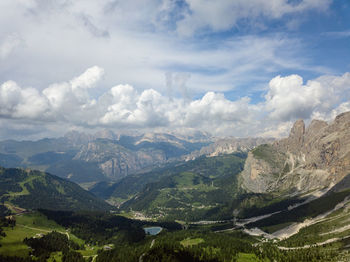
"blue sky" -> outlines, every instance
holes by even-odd
[[[129,1],[109,0],[58,0],[54,1],[32,0],[2,0],[0,6],[0,122],[3,127],[0,132],[0,139],[15,138],[33,139],[48,136],[58,136],[69,130],[94,131],[105,128],[120,132],[135,130],[141,132],[154,131],[158,132],[169,131],[186,132],[192,130],[203,130],[218,136],[282,136],[287,134],[292,122],[299,118],[310,121],[313,117],[331,121],[337,113],[350,110],[350,2],[331,0],[217,0],[133,0]]]

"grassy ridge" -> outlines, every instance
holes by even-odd
[[[48,209],[69,210],[109,210],[111,207],[101,199],[96,198],[93,194],[84,190],[74,183],[52,175],[38,171],[20,169],[12,168],[8,169],[0,167],[0,202],[7,203],[23,208],[30,209],[44,208]]]
[[[282,168],[286,158],[285,154],[277,151],[276,150],[272,145],[266,144],[264,144],[257,147],[251,151],[255,158],[257,159],[261,159],[265,161],[271,165],[271,167],[276,168]]]

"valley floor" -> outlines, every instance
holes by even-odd
[[[245,235],[242,231],[230,229],[226,233],[222,228],[230,226],[232,222],[223,222],[199,223],[189,225],[188,230],[183,230],[171,232],[164,230],[156,236],[148,236],[140,242],[123,246],[105,245],[92,245],[74,235],[69,230],[46,218],[46,216],[38,212],[16,215],[16,224],[13,228],[9,227],[3,228],[6,236],[1,239],[0,256],[15,256],[28,257],[31,249],[22,241],[26,238],[35,237],[39,238],[50,232],[55,231],[65,235],[83,248],[78,251],[86,261],[102,262],[107,261],[123,261],[117,258],[122,255],[121,247],[127,252],[135,252],[136,260],[131,256],[129,261],[140,261],[147,262],[159,256],[165,258],[172,255],[172,251],[195,259],[187,261],[236,261],[240,262],[259,261],[263,262],[274,261],[349,261],[350,233],[347,226],[318,234],[324,237],[329,235],[328,239],[301,245],[295,245],[301,243],[299,238],[304,235],[307,228],[302,230],[291,239],[277,240],[269,240],[263,237]],[[328,216],[323,222],[336,222],[345,218],[345,213]],[[47,261],[62,261],[62,252],[52,252]],[[342,237],[334,237],[335,234],[342,234]],[[180,260],[168,260],[172,261],[182,261]],[[319,260],[311,260],[317,258]]]

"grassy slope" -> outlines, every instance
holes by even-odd
[[[111,207],[102,200],[97,198],[89,192],[85,191],[77,185],[71,182],[49,174],[37,171],[32,171],[20,169],[8,169],[0,168],[0,197],[1,201],[17,206],[28,209],[44,208],[49,209],[74,210],[80,210],[84,209],[89,210],[107,210]]]
[[[16,216],[16,225],[13,229],[9,228],[5,228],[6,237],[0,239],[0,245],[1,243],[0,252],[1,255],[18,256],[25,256],[29,254],[29,250],[27,246],[23,243],[23,239],[35,236],[38,234],[45,234],[52,231],[57,231],[64,234],[69,234],[71,240],[75,241],[79,244],[83,244],[83,241],[72,234],[67,232],[64,228],[53,221],[49,220],[45,216],[38,212],[33,212],[35,213],[30,213]]]
[[[68,230],[68,231],[63,227],[59,225],[55,222],[47,219],[44,215],[38,212],[34,212],[16,216],[16,225],[13,229],[9,228],[5,228],[6,237],[0,239],[0,255],[9,256],[18,256],[23,257],[28,256],[30,250],[27,245],[23,244],[23,239],[33,237],[39,234],[46,234],[52,231],[56,231],[69,236],[69,239],[77,243],[77,244],[85,246],[85,250],[78,250],[83,256],[88,257],[93,257],[104,247],[98,246],[84,245],[85,243],[85,241],[77,237]],[[61,261],[62,257],[62,252],[53,252],[50,257],[48,261]]]
[[[284,153],[279,152],[272,146],[268,144],[264,144],[257,147],[251,151],[255,158],[257,159],[261,159],[269,163],[272,168],[277,168],[281,169],[285,160],[286,157]]]
[[[204,239],[202,238],[187,238],[189,239],[185,239],[180,242],[181,245],[185,247],[196,245],[197,245],[204,242]]]

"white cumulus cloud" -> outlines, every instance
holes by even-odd
[[[253,103],[249,97],[244,97],[233,100],[229,100],[221,93],[211,91],[196,99],[189,99],[185,97],[170,97],[152,89],[137,90],[132,86],[127,84],[114,86],[97,97],[93,97],[89,91],[97,87],[104,73],[103,69],[95,66],[88,69],[83,73],[69,81],[51,84],[40,92],[33,88],[23,88],[13,81],[7,81],[0,86],[0,119],[11,122],[12,127],[17,120],[19,124],[36,125],[40,122],[40,128],[63,130],[70,127],[95,129],[107,127],[116,130],[174,130],[195,129],[209,132],[216,135],[254,136],[258,135],[269,136],[281,136],[287,133],[292,122],[299,117],[308,120],[312,118],[331,120],[335,115],[350,109],[350,72],[340,76],[324,76],[311,80],[304,84],[302,78],[296,74],[284,77],[278,76],[271,80],[263,101],[258,103]]]
[[[134,127],[155,127],[165,125],[167,121],[165,116],[166,108],[163,108],[167,99],[155,90],[151,89],[145,90],[140,94],[130,85],[120,85],[112,88],[109,92],[111,96],[110,103],[105,113],[100,119],[100,123],[108,125],[126,126],[128,125]],[[107,101],[106,96],[109,95],[104,95],[103,99],[99,100],[97,107],[101,108],[105,107]]]
[[[33,88],[22,88],[18,86],[16,82],[12,81],[7,81],[0,86],[0,115],[6,118],[25,118],[34,119],[39,116],[45,117],[45,113],[48,109],[48,102],[46,98],[39,94],[37,90]]]
[[[88,69],[81,75],[77,77],[70,81],[71,85],[73,90],[77,88],[91,88],[101,79],[104,74],[104,69],[101,68],[97,66],[95,66]]]
[[[305,85],[301,76],[296,75],[292,75],[284,77],[278,76],[272,79],[269,84],[269,88],[268,92],[265,96],[266,110],[268,111],[271,118],[281,121],[285,121],[294,120],[298,118],[308,119],[311,118],[320,118],[328,120],[332,118],[330,114],[332,110],[343,102],[350,100],[350,74],[346,73],[341,76],[323,76],[313,80],[309,80]]]

